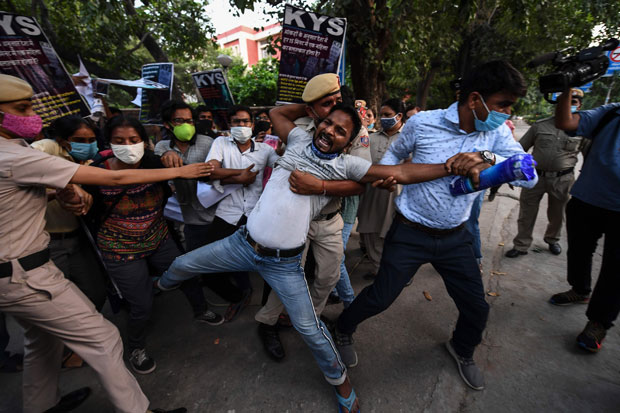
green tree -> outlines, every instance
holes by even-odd
[[[261,59],[256,65],[249,68],[243,64],[238,64],[234,65],[229,69],[228,74],[229,85],[233,96],[238,104],[253,106],[266,106],[273,105],[277,98],[278,61],[274,58]]]

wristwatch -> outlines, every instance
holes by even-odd
[[[480,155],[483,160],[483,162],[487,163],[491,165],[494,165],[496,160],[495,156],[492,152],[487,150],[484,150],[479,152]]]

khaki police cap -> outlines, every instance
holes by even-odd
[[[584,92],[580,89],[573,88],[572,90],[571,88],[571,96],[580,98],[580,99],[584,97]]]
[[[19,78],[10,75],[0,74],[0,103],[32,98],[34,93],[32,87],[25,81]]]
[[[318,75],[309,80],[305,87],[304,91],[302,95],[302,100],[307,103],[310,103],[322,98],[336,93],[340,91],[340,85],[338,76],[333,73],[327,73],[325,74]]]

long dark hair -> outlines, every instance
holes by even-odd
[[[121,127],[130,127],[134,129],[138,134],[142,140],[144,142],[148,143],[148,136],[146,131],[143,125],[135,118],[119,116],[114,117],[106,126],[105,131],[105,139],[109,144],[111,137],[112,133],[116,128]]]
[[[56,119],[50,126],[48,132],[51,137],[58,139],[66,140],[82,127],[86,127],[90,129],[95,132],[94,126],[87,120],[76,115],[71,115]]]

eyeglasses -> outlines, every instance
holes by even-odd
[[[252,123],[251,119],[247,118],[240,119],[238,118],[232,118],[231,120],[231,124],[236,125],[251,125]]]
[[[185,119],[183,118],[175,118],[171,120],[171,123],[176,126],[183,124],[184,123],[191,124],[195,123],[194,122],[192,118]]]

